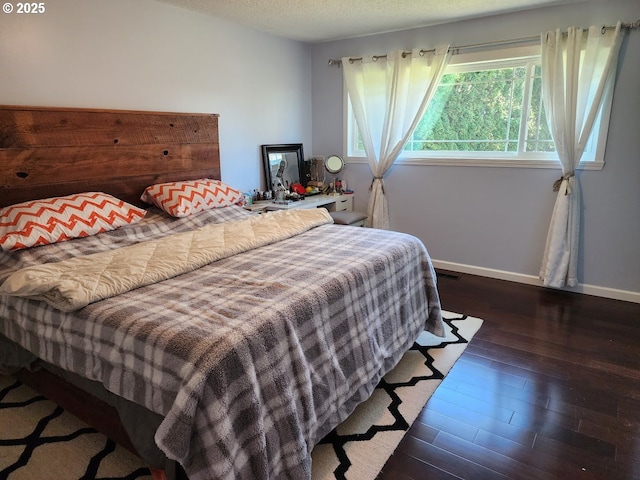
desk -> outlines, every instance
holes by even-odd
[[[318,195],[310,196],[298,201],[292,202],[285,204],[279,204],[272,201],[259,201],[247,206],[246,204],[245,208],[252,211],[269,211],[280,210],[303,209],[308,209],[322,207],[326,208],[329,212],[342,211],[353,211],[353,194],[330,195],[320,194]]]

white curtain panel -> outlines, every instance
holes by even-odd
[[[559,30],[543,33],[541,37],[542,51],[541,64],[543,103],[561,165],[562,175],[554,187],[559,189],[551,220],[541,268],[540,276],[545,286],[555,287],[574,286],[578,283],[577,274],[577,258],[579,245],[581,200],[579,185],[575,173],[592,130],[594,120],[608,89],[613,87],[621,36],[621,22],[614,29],[591,26],[587,33],[580,28],[571,27],[565,35]]]
[[[385,195],[383,176],[395,161],[423,115],[438,85],[450,57],[448,46],[438,47],[435,52],[422,52],[415,50],[409,55],[399,51],[389,52],[386,57],[374,57],[351,62],[348,57],[342,59],[345,83],[373,177],[370,190],[367,225],[372,227],[386,229],[390,228],[387,200]]]

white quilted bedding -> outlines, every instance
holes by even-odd
[[[146,241],[112,250],[41,265],[24,268],[12,274],[0,287],[0,294],[43,300],[61,311],[74,311],[96,301],[105,299],[195,270],[214,261],[295,236],[317,226],[333,222],[331,217],[325,209],[278,211],[266,215],[254,216],[233,222],[207,225],[195,230],[171,235],[160,239]]]

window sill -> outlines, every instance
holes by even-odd
[[[557,161],[549,160],[519,160],[511,159],[471,158],[464,159],[462,158],[402,158],[395,161],[395,165],[426,165],[449,166],[484,167],[513,168],[546,168],[559,170],[561,167]],[[583,170],[602,170],[604,166],[604,161],[593,161],[589,162],[583,162],[578,165],[578,169]],[[369,163],[365,157],[345,157],[348,164]]]

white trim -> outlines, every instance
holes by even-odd
[[[422,158],[418,159],[398,158],[393,165],[429,165],[452,166],[485,167],[527,168],[543,168],[560,170],[561,166],[558,161],[524,160],[525,159],[515,160],[481,158],[446,158]],[[582,170],[602,170],[605,162],[599,161],[580,162],[577,169]],[[349,164],[368,164],[368,160],[363,157],[349,156],[345,158],[345,162]]]
[[[466,65],[477,63],[495,62],[496,65],[505,64],[509,64],[510,59],[540,58],[541,54],[541,47],[539,38],[531,41],[532,44],[527,46],[503,47],[497,46],[494,48],[478,51],[465,53],[459,53],[452,56],[449,65],[456,66],[461,64]]]
[[[452,262],[442,261],[432,259],[433,267],[454,272],[464,273],[531,285],[543,287],[542,281],[536,276],[507,271],[469,265]],[[566,287],[561,290],[619,300],[636,303],[640,303],[640,292],[636,292],[586,284],[580,284],[575,287]]]

